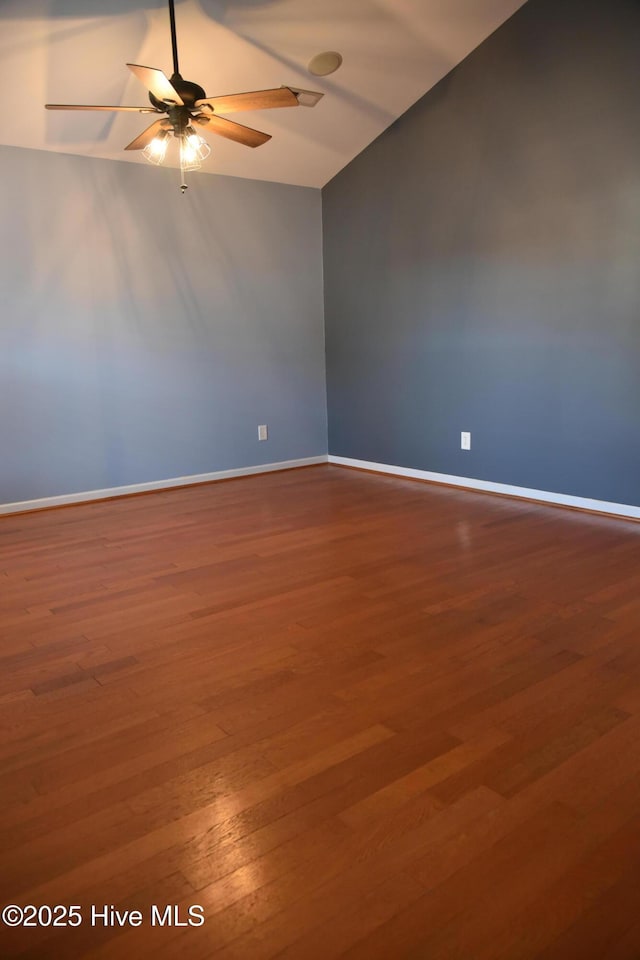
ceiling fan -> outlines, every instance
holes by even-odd
[[[149,91],[151,107],[49,104],[44,105],[48,110],[85,110],[119,112],[134,112],[161,115],[154,122],[126,146],[124,150],[142,150],[146,159],[158,165],[164,161],[170,140],[174,138],[178,141],[182,192],[186,190],[185,171],[199,168],[210,152],[209,143],[196,132],[193,123],[205,130],[253,148],[260,146],[271,139],[270,135],[228,119],[223,115],[248,110],[259,110],[279,107],[314,106],[324,94],[287,86],[271,89],[208,98],[200,85],[183,79],[179,71],[175,18],[174,0],[168,0],[173,58],[173,73],[170,79],[159,69],[128,63],[128,67]]]

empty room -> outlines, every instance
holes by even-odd
[[[0,952],[1,960],[637,960],[640,956],[640,131],[640,4],[630,0],[8,0],[0,5],[0,77],[6,96],[0,146]]]

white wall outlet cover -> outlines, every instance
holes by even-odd
[[[461,449],[466,450],[471,450],[471,436],[470,432],[461,432]]]
[[[258,441],[266,441],[268,438],[268,429],[267,425],[258,425]]]

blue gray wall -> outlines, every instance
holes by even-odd
[[[304,457],[326,453],[326,429],[320,191],[303,188],[194,174],[187,195],[180,196],[177,171],[3,147],[0,157],[0,504]],[[257,424],[269,425],[269,441],[257,443]]]
[[[640,505],[640,5],[634,0],[531,0],[510,20],[345,169],[323,190],[325,297],[329,411],[329,449],[332,454],[630,504]],[[472,431],[472,452],[460,451],[460,431]]]

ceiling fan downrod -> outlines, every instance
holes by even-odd
[[[178,56],[175,16],[174,0],[168,0],[170,21],[171,41],[172,45],[173,67],[173,75],[180,79]]]

